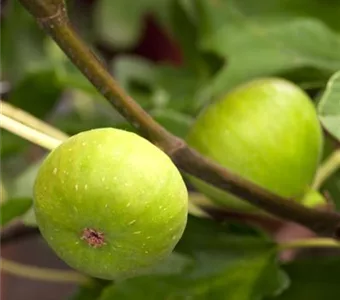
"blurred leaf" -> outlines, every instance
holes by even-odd
[[[257,2],[250,0],[236,0],[244,12],[253,16],[259,16],[288,18],[291,17],[310,17],[322,20],[326,24],[335,30],[340,30],[339,16],[340,12],[340,4],[338,1],[330,0],[262,0],[261,2]]]
[[[197,2],[200,30],[202,35],[201,48],[214,52],[227,58],[227,64],[218,74],[211,87],[213,93],[222,93],[236,85],[256,77],[263,76],[278,75],[288,71],[305,67],[312,67],[330,74],[340,68],[340,36],[331,30],[322,22],[316,19],[300,17],[284,16],[275,16],[253,13],[238,1],[209,1],[201,0]]]
[[[340,211],[340,169],[333,174],[333,175],[328,178],[327,179],[322,186],[321,189],[322,192],[326,192],[326,196],[328,196],[332,202],[334,202],[337,211]]]
[[[148,13],[152,12],[154,16],[162,18],[166,14],[166,10],[169,0],[160,0],[156,1],[152,0],[142,0],[138,1],[130,0],[118,0],[114,1],[108,0],[99,0],[96,4],[94,15],[94,21],[95,31],[98,36],[98,38],[111,46],[122,49],[134,47],[141,37],[144,28],[143,19],[146,15]]]
[[[1,178],[0,183],[0,204],[2,204],[6,202],[7,200],[7,192],[6,187],[3,181],[3,178]]]
[[[340,142],[340,70],[331,77],[327,84],[326,89],[318,105],[318,111],[319,117],[324,127]]]
[[[14,134],[2,129],[0,129],[1,141],[1,145],[0,149],[1,153],[1,159],[3,159],[8,156],[16,154],[21,151],[27,146],[30,144],[28,141]]]
[[[189,267],[192,263],[192,259],[184,255],[180,254],[176,252],[172,252],[169,256],[160,263],[150,268],[146,271],[147,275],[156,275],[161,276],[166,275],[179,274]]]
[[[149,275],[137,277],[113,284],[104,290],[100,300],[117,299],[199,299],[217,299],[244,300],[261,299],[265,296],[280,293],[287,285],[287,279],[279,269],[276,263],[274,244],[264,238],[230,233],[229,227],[217,224],[212,221],[190,217],[186,230],[176,249],[178,252],[190,256],[194,261],[179,274],[157,276]]]
[[[50,121],[51,124],[69,135],[73,135],[77,133],[95,128],[116,126],[116,124],[126,120],[112,107],[110,103],[103,98],[94,97],[89,93],[79,90],[73,90],[69,95],[70,97],[67,102],[64,102],[64,109],[59,111]]]
[[[32,199],[28,198],[20,198],[16,199],[11,199],[1,204],[0,208],[1,214],[1,226],[5,225],[6,224],[15,218],[21,216],[29,210],[32,205]]]
[[[33,199],[33,188],[36,177],[41,164],[44,158],[31,165],[23,172],[16,178],[9,188],[9,198],[28,198]],[[27,225],[35,226],[36,224],[35,216],[32,208],[26,212],[26,213],[23,217],[22,221]]]
[[[183,65],[193,71],[196,77],[203,79],[207,79],[220,69],[223,65],[224,60],[213,53],[203,53],[201,49],[198,47],[199,41],[199,36],[198,27],[192,17],[193,6],[190,6],[191,1],[177,0],[173,0],[169,14],[171,17],[171,27],[176,39],[180,44],[183,57]]]
[[[60,96],[63,91],[58,83],[56,75],[54,69],[47,69],[45,70],[40,70],[36,72],[28,74],[14,87],[10,94],[8,101],[13,105],[19,107],[24,110],[40,118],[44,117],[54,107]]]
[[[176,67],[168,65],[157,65],[137,56],[126,55],[124,56],[119,56],[112,64],[113,73],[119,82],[135,100],[141,104],[144,108],[149,110],[154,109],[168,109],[193,115],[200,107],[210,99],[208,94],[205,94],[205,86],[209,84],[209,78],[200,76],[193,70],[185,67]]]
[[[165,110],[160,109],[151,112],[152,117],[169,131],[177,136],[184,138],[186,135],[194,119],[191,116],[174,111],[165,109]]]
[[[44,40],[46,39],[46,35],[39,27],[32,16],[28,13],[18,1],[7,1],[2,12],[3,16],[1,22],[1,60],[3,76],[12,83],[15,82],[25,76],[26,72],[38,69],[46,65],[46,59],[44,51]]]
[[[68,299],[71,300],[98,300],[102,291],[107,285],[111,283],[110,281],[99,280],[97,279],[93,279],[90,284],[79,286],[77,291]]]
[[[208,79],[200,77],[192,70],[185,68],[178,68],[170,66],[160,66],[157,68],[156,87],[153,97],[155,102],[164,103],[163,106],[174,110],[184,112],[190,114],[195,114],[200,107],[209,100],[210,95],[205,93],[205,88],[209,83]]]
[[[132,55],[119,55],[112,63],[112,71],[113,75],[124,89],[128,91],[131,96],[144,108],[149,108],[153,107],[152,99],[151,94],[152,94],[152,90],[155,84],[156,69],[156,65],[150,61],[138,56]]]
[[[50,39],[46,41],[45,46],[46,53],[49,59],[50,64],[54,71],[58,84],[64,89],[76,89],[87,93],[92,96],[102,97],[96,89],[90,82],[72,62],[54,41]]]
[[[332,258],[321,257],[307,260],[296,261],[286,264],[283,268],[291,279],[291,286],[279,296],[275,298],[271,298],[269,299],[282,300],[300,300],[304,299],[313,300],[320,300],[337,299],[340,294],[340,287],[339,283],[340,273],[340,261],[339,257]]]

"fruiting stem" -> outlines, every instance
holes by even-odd
[[[49,136],[34,129],[25,125],[6,116],[0,113],[0,127],[5,129],[27,140],[44,148],[48,150],[52,150],[58,146],[62,141]]]
[[[136,102],[121,88],[99,60],[73,29],[68,18],[64,1],[60,0],[19,0],[22,4],[36,19],[42,28],[49,34],[75,65],[110,103],[135,127],[148,139],[167,153],[179,169],[219,188],[227,191],[262,209],[279,217],[299,223],[322,235],[331,236],[339,236],[340,214],[333,212],[326,212],[310,209],[296,202],[278,196],[241,177],[206,158],[192,148],[188,147],[184,141],[170,133],[161,126]]]
[[[280,252],[281,251],[289,249],[304,248],[339,248],[340,250],[340,242],[330,238],[311,238],[309,239],[305,239],[288,242],[279,244],[278,248]]]
[[[340,168],[340,149],[334,151],[319,168],[316,176],[315,179],[313,186],[314,189],[317,190],[321,187],[325,180],[331,176],[336,170]]]
[[[1,100],[1,114],[2,114],[10,118],[39,131],[40,132],[49,135],[49,136],[59,140],[65,140],[69,137],[67,135],[58,129],[44,122],[30,114],[12,105]]]
[[[5,258],[1,257],[1,270],[13,275],[23,277],[34,280],[35,280],[64,283],[68,283],[85,284],[90,283],[91,279],[79,273],[72,271],[65,271],[46,268],[42,268],[38,267],[25,265],[5,259]]]

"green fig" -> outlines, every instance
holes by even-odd
[[[49,245],[61,259],[73,268],[91,276],[108,280],[126,278],[139,274],[163,260],[170,254],[181,237],[187,223],[188,199],[187,189],[179,171],[166,154],[145,139],[134,133],[111,128],[102,128],[82,132],[71,137],[49,153],[40,168],[34,186],[34,209],[38,225],[42,235]]]
[[[278,195],[289,198],[295,198],[301,202],[305,193],[309,190],[315,175],[322,154],[323,142],[322,130],[312,101],[304,91],[293,83],[281,78],[261,78],[241,85],[232,90],[228,94],[207,106],[198,116],[187,137],[188,144],[202,154],[237,174]],[[210,185],[196,178],[189,177],[198,190],[206,195],[213,201],[235,210],[251,212],[258,212],[258,209],[237,197]]]

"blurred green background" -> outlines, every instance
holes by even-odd
[[[135,100],[141,105],[159,122],[176,135],[184,137],[193,121],[203,107],[237,85],[257,77],[278,76],[291,80],[302,87],[317,102],[331,75],[340,70],[340,2],[336,0],[141,0],[68,0],[67,4],[71,20],[75,28],[102,60],[113,75]],[[134,130],[103,98],[74,66],[49,37],[43,33],[31,15],[26,12],[17,0],[1,1],[1,99],[21,108],[57,127],[69,135],[95,127],[112,126],[129,130]],[[32,186],[39,163],[47,152],[6,131],[1,130],[1,201],[18,201],[20,210],[32,196]],[[324,267],[328,262],[317,262],[318,267],[308,262],[292,264],[284,267],[294,282],[286,294],[281,295],[278,299],[331,299],[335,294],[340,294],[339,285],[332,281],[324,281],[325,278],[340,278],[340,259],[336,258],[331,269]],[[225,277],[234,297],[229,299],[261,299],[286,284],[272,264],[266,268],[267,257],[261,256],[257,268],[263,262],[255,277],[249,269],[248,275],[239,274],[231,278]],[[142,286],[155,285],[154,291],[160,282],[169,288],[178,287],[177,279],[165,277],[161,279],[144,278],[131,283],[136,289],[122,286],[111,288],[101,299],[111,299],[115,294],[117,299],[163,299],[162,293],[144,297]],[[33,239],[31,244],[3,247],[4,255],[21,260],[24,254],[29,262],[37,260],[42,254],[46,255],[45,264],[66,267],[37,239]],[[26,299],[61,299],[61,294],[50,292],[54,289],[61,292],[60,288],[43,285],[33,289],[31,284],[20,281],[28,295]],[[340,172],[338,171],[323,185],[322,190],[327,192],[340,209]],[[12,278],[8,283],[3,299],[22,299],[13,287],[19,283]],[[340,144],[326,132],[325,158]],[[256,291],[249,297],[234,286],[245,281]],[[219,299],[219,287],[198,299]],[[34,217],[30,209],[23,217],[27,224],[34,226]],[[330,296],[322,298],[317,290],[327,291]],[[172,299],[186,299],[180,291]],[[68,287],[63,294],[71,294],[75,287]],[[257,276],[260,271],[266,273],[260,281]],[[216,281],[205,280],[212,286],[216,287]],[[235,268],[245,268],[243,264],[235,264]],[[204,237],[209,239],[212,232],[206,232]],[[215,253],[216,249],[212,247],[207,253]],[[124,294],[128,288],[132,294]],[[254,262],[253,257],[248,260]]]

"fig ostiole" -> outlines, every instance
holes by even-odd
[[[61,259],[73,268],[91,276],[108,280],[125,278],[137,275],[165,259],[172,251],[182,235],[186,225],[188,209],[188,193],[184,182],[177,168],[166,154],[147,140],[132,132],[111,128],[100,128],[79,133],[71,137],[49,153],[40,168],[34,186],[34,209],[38,225],[42,235],[49,245]]]
[[[322,130],[312,101],[304,91],[293,83],[281,78],[260,78],[238,86],[223,97],[208,105],[198,116],[187,137],[188,144],[202,154],[239,175],[278,195],[288,198],[294,198],[303,203],[304,194],[309,190],[315,175],[322,154],[323,142]],[[200,180],[190,176],[189,178],[197,189],[215,202],[233,210],[252,212],[261,212],[258,208],[241,199]]]

